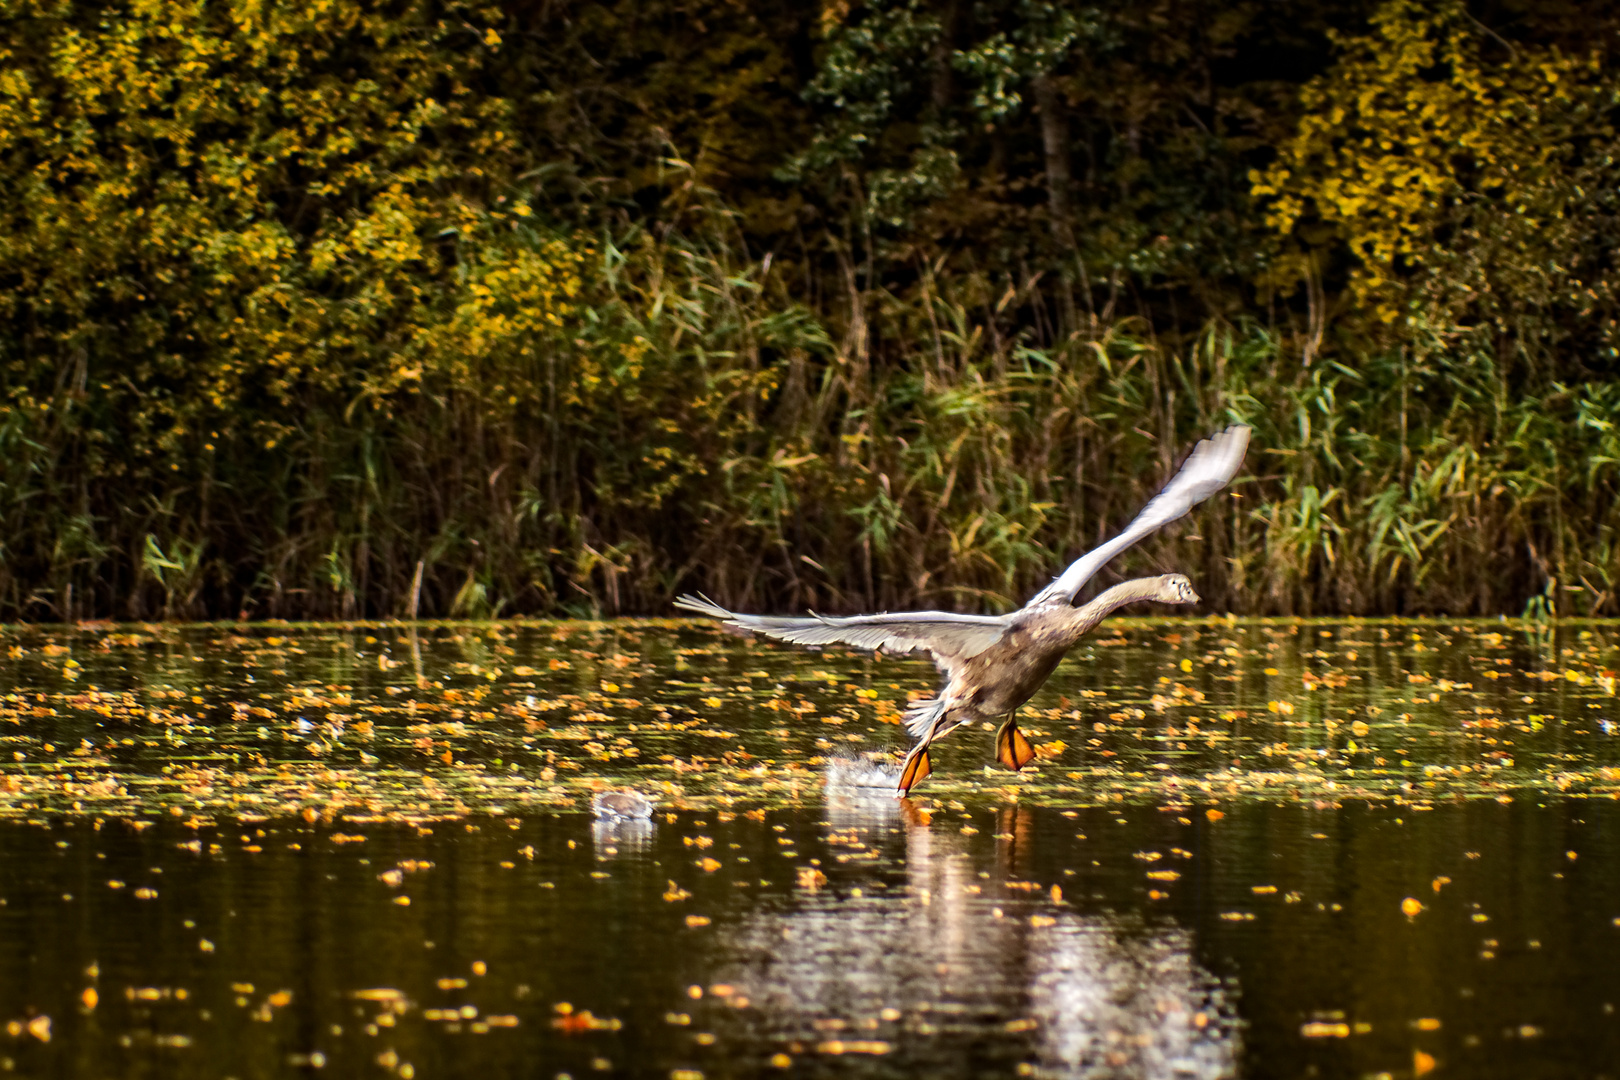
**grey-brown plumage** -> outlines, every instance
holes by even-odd
[[[904,718],[908,731],[918,739],[905,759],[896,788],[903,794],[932,770],[928,753],[931,742],[966,722],[1006,717],[996,734],[996,757],[1015,771],[1032,760],[1035,752],[1016,725],[1016,712],[1045,682],[1068,651],[1089,631],[1120,606],[1140,601],[1190,605],[1199,599],[1187,577],[1174,574],[1128,581],[1112,587],[1079,609],[1062,603],[1023,608],[1009,616],[1003,635],[991,646],[967,661],[936,698],[916,703]]]
[[[1240,467],[1249,437],[1249,428],[1235,425],[1198,444],[1177,474],[1118,537],[1085,554],[1020,610],[1001,616],[973,616],[938,611],[841,617],[781,617],[733,613],[700,596],[681,596],[675,606],[723,620],[726,624],[799,644],[842,644],[894,653],[927,650],[947,680],[938,696],[912,704],[905,717],[906,728],[918,740],[906,758],[897,786],[902,795],[930,771],[928,751],[932,741],[968,721],[1006,717],[996,736],[996,758],[1015,770],[1030,762],[1035,752],[1016,725],[1016,709],[1031,697],[1080,638],[1120,606],[1141,601],[1188,605],[1199,600],[1187,578],[1177,574],[1131,580],[1108,589],[1080,608],[1072,605],[1076,594],[1107,561],[1149,533],[1186,514],[1190,508],[1224,487]]]

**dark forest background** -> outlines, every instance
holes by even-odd
[[[1620,614],[1619,76],[1611,62],[1620,10],[1607,3],[1216,0],[1050,3],[1021,0],[479,2],[0,2],[0,619],[662,613],[687,588],[747,609],[1005,608],[1128,520],[1196,439],[1234,420],[1256,428],[1241,482],[1105,573],[1186,571],[1213,609],[1249,613]]]

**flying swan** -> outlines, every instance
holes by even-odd
[[[1126,604],[1143,601],[1190,605],[1200,600],[1187,577],[1176,574],[1130,580],[1109,588],[1082,606],[1073,606],[1080,589],[1112,558],[1225,487],[1241,466],[1250,437],[1249,427],[1235,424],[1197,444],[1177,474],[1119,535],[1079,558],[1020,609],[1000,616],[980,616],[937,611],[836,617],[814,615],[803,617],[758,616],[732,612],[699,595],[682,595],[674,606],[784,641],[808,645],[842,644],[892,653],[926,650],[947,680],[937,696],[912,703],[905,716],[905,727],[917,741],[904,759],[896,792],[901,797],[930,773],[930,743],[967,722],[1005,717],[996,734],[996,758],[1011,769],[1020,769],[1036,755],[1017,725],[1016,712],[1045,682],[1066,653],[1103,619]]]

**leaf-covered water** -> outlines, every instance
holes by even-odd
[[[1019,776],[989,764],[989,732],[961,731],[941,744],[934,774],[904,803],[829,760],[900,749],[899,709],[936,679],[927,663],[760,645],[687,622],[7,630],[0,782],[0,1065],[30,1075],[276,1076],[321,1067],[333,1075],[474,1076],[1024,1075],[1137,1076],[1600,1075],[1620,1058],[1620,745],[1614,625],[1120,621],[1077,651],[1022,715],[1042,757]],[[658,802],[651,821],[592,823],[591,795],[629,785]]]

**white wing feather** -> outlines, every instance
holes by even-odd
[[[1120,535],[1080,557],[1057,578],[1025,605],[1026,609],[1048,603],[1072,603],[1082,587],[1111,559],[1147,535],[1184,515],[1194,506],[1224,488],[1241,466],[1250,436],[1250,427],[1233,425],[1196,445],[1179,472],[1144,508]]]
[[[931,653],[938,667],[946,673],[985,650],[1001,637],[1007,624],[1006,617],[975,616],[938,611],[837,617],[812,615],[808,617],[757,616],[731,612],[701,596],[685,595],[675,601],[675,607],[722,620],[727,625],[756,632],[784,641],[805,645],[846,644],[861,648],[899,654],[923,649]]]

